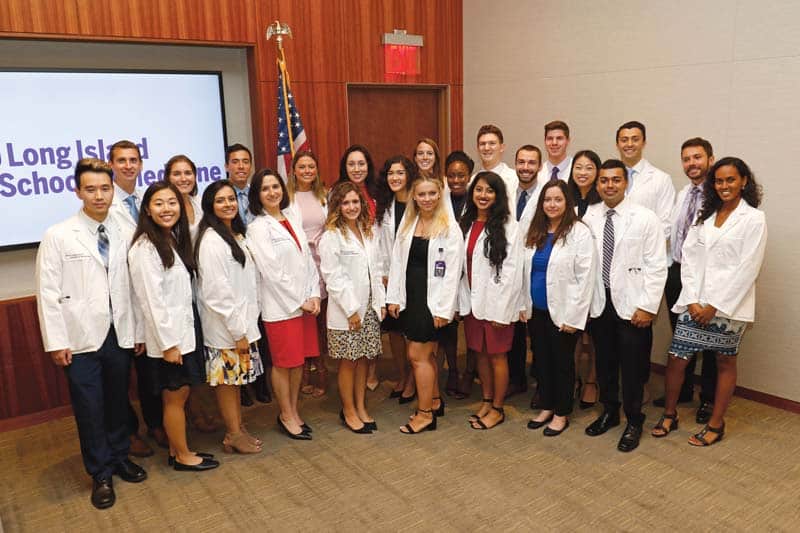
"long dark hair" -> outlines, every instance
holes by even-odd
[[[602,202],[597,190],[596,186],[601,164],[601,160],[597,153],[591,150],[582,150],[573,155],[568,182],[569,191],[572,198],[576,201],[581,198],[581,194],[578,185],[573,178],[573,168],[578,158],[583,157],[587,158],[594,164],[596,172],[595,180],[587,194],[586,200],[590,206]]]
[[[508,253],[507,248],[508,242],[504,227],[510,216],[508,204],[508,195],[504,182],[500,176],[493,172],[484,171],[477,174],[468,188],[466,202],[465,211],[460,221],[461,230],[465,236],[477,218],[478,210],[473,198],[474,190],[478,182],[482,180],[495,191],[495,203],[491,207],[484,228],[486,235],[483,252],[485,257],[489,259],[491,265],[495,267],[497,274],[501,272],[502,264]]]
[[[230,188],[235,193],[233,185],[228,179],[213,182],[204,190],[201,202],[203,216],[200,222],[197,241],[195,247],[195,262],[197,262],[201,242],[208,228],[212,229],[229,245],[233,257],[243,268],[247,260],[244,252],[236,241],[235,234],[246,235],[246,226],[237,210],[237,213],[231,224],[231,231],[214,213],[214,202],[216,194],[225,187]]]
[[[724,157],[716,162],[712,167],[709,172],[704,183],[703,194],[703,202],[701,210],[697,220],[697,224],[701,224],[722,206],[722,201],[719,197],[714,186],[716,173],[722,166],[734,166],[741,177],[746,179],[747,181],[741,192],[741,198],[754,208],[759,206],[761,202],[763,193],[761,185],[757,183],[754,175],[747,164],[742,159],[735,157]]]
[[[264,179],[268,176],[273,176],[280,185],[282,192],[282,197],[278,208],[282,210],[289,206],[289,195],[286,185],[276,172],[269,168],[265,168],[256,172],[251,179],[250,187],[248,195],[248,208],[249,212],[256,216],[263,215],[265,211],[262,204],[260,195]]]
[[[406,169],[407,179],[405,188],[407,192],[410,192],[412,184],[416,176],[415,171],[415,165],[406,157],[402,155],[396,155],[386,160],[380,171],[377,183],[376,212],[375,218],[378,225],[382,224],[384,215],[391,205],[395,195],[388,184],[388,173],[392,165],[399,163]]]
[[[340,161],[340,166],[339,179],[336,184],[345,181],[350,181],[347,172],[347,159],[350,154],[354,152],[361,152],[364,156],[367,163],[367,175],[364,182],[367,192],[372,200],[376,199],[378,192],[373,161],[367,149],[361,145],[355,144],[348,147],[343,154]]]
[[[544,211],[543,206],[547,190],[554,187],[560,188],[565,198],[565,211],[553,237],[553,244],[559,239],[566,240],[567,235],[575,223],[580,221],[574,211],[575,202],[573,198],[569,193],[568,187],[566,183],[560,180],[553,180],[545,183],[539,196],[534,216],[532,220],[526,236],[526,247],[530,248],[535,247],[540,248],[545,245],[548,236],[549,228],[549,221]]]
[[[182,195],[174,185],[167,181],[158,181],[151,184],[145,191],[142,201],[142,210],[131,243],[135,243],[143,234],[154,245],[164,268],[169,270],[175,262],[173,247],[191,275],[194,270],[194,263],[192,255],[192,247],[188,220]],[[149,208],[152,198],[156,193],[166,189],[172,191],[176,196],[180,209],[180,215],[175,225],[166,233],[154,222]]]

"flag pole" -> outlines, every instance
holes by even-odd
[[[266,37],[268,41],[275,37],[277,48],[277,62],[278,68],[282,75],[283,95],[286,124],[291,124],[291,118],[289,114],[290,105],[289,107],[288,96],[290,83],[286,66],[286,62],[282,43],[285,36],[292,38],[292,32],[288,25],[277,20],[269,26],[266,31]],[[289,134],[289,143],[292,156],[295,154],[294,139]]]

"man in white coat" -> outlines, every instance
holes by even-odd
[[[109,154],[109,163],[113,171],[114,187],[114,195],[109,213],[118,224],[132,235],[137,227],[143,192],[137,189],[137,182],[142,169],[142,160],[140,148],[134,143],[128,140],[120,140],[111,146]],[[163,426],[163,408],[161,394],[155,394],[147,364],[147,357],[135,357],[137,389],[142,416],[147,427],[147,433],[162,447],[168,447],[168,441]],[[153,455],[153,450],[139,435],[140,425],[138,415],[129,403],[130,455],[137,457],[147,457]]]
[[[519,237],[524,240],[530,225],[544,181],[538,178],[542,157],[542,152],[538,147],[531,144],[527,144],[519,147],[515,155],[515,169],[518,181],[517,191],[509,191],[509,198],[513,195],[515,208],[512,212],[519,225]],[[529,335],[531,321],[526,322],[518,321],[515,326],[512,348],[508,355],[509,375],[508,396],[527,391],[527,378],[525,374],[525,368],[527,352],[527,339]],[[536,395],[534,394],[532,404],[536,405]]]
[[[626,199],[627,174],[624,162],[612,158],[601,165],[597,180],[597,190],[603,202],[601,208],[588,212],[584,219],[594,233],[602,263],[597,294],[605,299],[602,314],[591,322],[590,331],[596,347],[596,365],[601,401],[604,405],[604,413],[586,428],[586,433],[591,436],[601,435],[620,423],[619,411],[620,373],[622,386],[622,404],[627,420],[627,425],[618,444],[618,450],[628,453],[638,446],[645,416],[642,412],[644,384],[648,375],[652,342],[652,322],[658,311],[667,274],[666,255],[660,220],[652,211]]]
[[[547,154],[547,158],[539,171],[538,180],[541,184],[552,179],[560,179],[567,182],[571,169],[572,161],[572,157],[567,155],[567,150],[570,143],[570,131],[568,126],[564,121],[558,120],[554,120],[544,125],[544,141]]]
[[[143,352],[143,345],[135,345],[135,323],[127,261],[127,252],[132,234],[108,214],[114,193],[111,168],[99,159],[81,159],[75,167],[75,193],[84,204],[78,214],[48,229],[39,248],[36,265],[38,311],[44,348],[56,364],[64,368],[69,385],[71,402],[79,433],[81,452],[85,468],[94,481],[91,502],[99,509],[111,507],[116,502],[111,475],[117,475],[127,482],[141,482],[148,476],[143,469],[129,460],[128,385],[132,349]]]
[[[668,174],[652,165],[649,161],[643,158],[643,151],[646,144],[646,130],[644,125],[637,121],[630,121],[620,126],[617,131],[616,138],[617,148],[626,167],[628,183],[625,197],[653,211],[662,222],[665,243],[670,235],[670,218],[675,199],[675,189],[671,178]]]
[[[488,124],[480,127],[477,134],[477,147],[481,164],[481,168],[477,169],[472,178],[478,173],[482,171],[488,171],[493,172],[501,177],[506,185],[506,189],[509,193],[508,197],[509,201],[509,209],[512,214],[515,213],[515,208],[516,204],[514,196],[510,193],[517,190],[518,180],[516,172],[504,162],[502,160],[505,149],[504,139],[502,131],[496,125]]]

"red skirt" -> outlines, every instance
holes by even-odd
[[[476,319],[471,313],[463,318],[466,341],[468,348],[476,352],[491,354],[496,354],[505,353],[511,350],[514,334],[514,325],[512,324],[496,327],[489,321]]]
[[[301,316],[281,321],[271,322],[263,321],[268,340],[273,366],[280,368],[293,368],[303,365],[305,358],[315,357],[319,356],[319,348],[316,321],[315,316],[308,314],[304,314]]]

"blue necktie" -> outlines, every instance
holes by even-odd
[[[238,210],[243,223],[247,224],[247,219],[248,197],[247,193],[244,191],[237,191]]]
[[[605,288],[610,288],[610,273],[614,249],[614,225],[612,217],[615,213],[615,209],[609,209],[606,214],[606,219],[603,236],[603,252],[602,275],[603,283]]]
[[[124,202],[127,206],[130,213],[134,221],[138,222],[139,215],[139,211],[136,205],[136,197],[133,195],[131,195],[125,198]]]
[[[105,266],[106,270],[108,270],[109,264],[109,239],[107,234],[106,229],[102,223],[98,227],[98,240],[97,244],[98,250]]]
[[[528,191],[524,190],[521,194],[517,204],[516,213],[516,220],[519,221],[523,213],[528,200]]]

